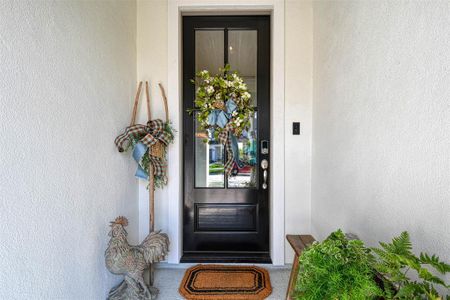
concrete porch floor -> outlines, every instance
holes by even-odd
[[[175,266],[169,266],[168,264],[162,263],[157,266],[155,272],[155,277],[154,286],[159,289],[159,293],[158,300],[183,300],[184,298],[178,293],[178,289],[186,269],[194,265],[195,264],[183,264]],[[269,271],[272,288],[272,294],[266,299],[271,300],[284,300],[289,279],[291,265],[287,265],[282,267],[277,267],[269,265],[257,265],[268,270]]]

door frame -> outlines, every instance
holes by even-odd
[[[285,105],[284,94],[285,90],[284,65],[284,35],[285,29],[284,0],[250,0],[245,2],[238,0],[168,0],[168,99],[173,125],[179,131],[173,145],[168,148],[168,173],[170,179],[168,183],[168,233],[171,239],[171,245],[168,257],[168,263],[178,264],[182,255],[183,221],[183,144],[182,119],[183,115],[182,88],[182,15],[237,15],[242,14],[271,15],[271,85],[270,90],[271,132],[270,157],[271,162],[269,184],[271,185],[269,198],[270,206],[270,251],[273,265],[284,265],[285,247],[284,237],[285,233],[285,197],[284,178],[285,174],[284,155],[285,148],[284,139],[284,115]]]

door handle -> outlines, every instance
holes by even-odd
[[[268,185],[267,183],[268,173],[268,168],[269,164],[266,158],[261,161],[261,167],[263,171],[263,182],[262,187],[263,189],[267,189]]]

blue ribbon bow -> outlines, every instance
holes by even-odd
[[[226,102],[225,106],[225,110],[219,109],[215,109],[209,114],[208,119],[208,124],[212,126],[218,126],[222,128],[224,128],[231,118],[232,117],[232,113],[236,110],[237,106],[235,102],[231,99],[230,99]]]
[[[135,175],[137,177],[148,180],[148,174],[140,165],[140,163],[143,157],[149,148],[144,144],[142,142],[138,142],[134,147],[132,155],[135,161],[137,162],[138,166]]]

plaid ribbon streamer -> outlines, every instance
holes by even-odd
[[[227,153],[227,161],[224,166],[224,170],[226,175],[232,175],[232,173],[235,163],[240,167],[243,166],[239,159],[238,149],[233,150],[233,141],[237,149],[237,143],[236,139],[233,135],[232,130],[232,126],[229,122],[225,127],[223,131],[218,135],[218,139],[220,143],[224,145]]]
[[[230,140],[229,136],[231,133],[229,129],[229,126],[227,125],[222,132],[218,135],[218,139],[220,143],[224,145],[227,153],[227,161],[224,166],[224,168],[225,174],[230,175],[232,172],[234,164],[234,160],[233,155],[231,144],[231,138]]]
[[[149,155],[150,161],[153,167],[153,175],[156,176],[160,176],[165,177],[166,175],[166,169],[167,167],[166,160],[163,158],[156,157],[152,155]],[[148,176],[147,174],[147,178],[148,180]]]
[[[134,150],[141,153],[133,154],[134,158],[138,163],[141,170],[138,168],[136,175],[147,179],[148,175],[143,169],[147,166],[142,166],[142,158],[145,153],[148,152],[150,162],[152,163],[154,176],[160,176],[165,177],[167,164],[165,159],[151,155],[151,151],[148,151],[149,148],[158,142],[163,143],[166,147],[169,143],[169,134],[164,130],[165,124],[162,120],[158,119],[148,121],[147,125],[137,124],[128,126],[123,133],[116,137],[115,142],[119,152],[123,152],[128,146],[131,143],[132,139],[137,137],[139,141],[135,146]]]

